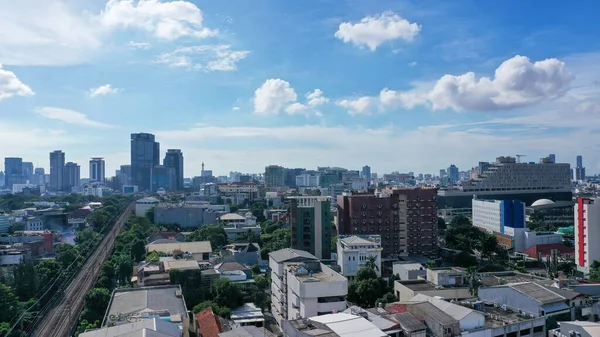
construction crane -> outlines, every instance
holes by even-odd
[[[528,155],[518,154],[516,155],[517,159],[517,163],[521,163],[521,157],[525,157]]]

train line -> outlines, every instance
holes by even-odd
[[[134,203],[131,203],[123,212],[115,222],[113,226],[94,251],[87,259],[82,267],[76,272],[72,281],[64,291],[63,295],[57,302],[57,304],[47,311],[39,321],[39,323],[31,332],[30,336],[41,337],[66,337],[70,336],[72,328],[77,322],[79,314],[83,308],[86,293],[90,291],[98,278],[103,264],[110,256],[115,243],[116,237],[122,229],[125,222],[134,209]]]

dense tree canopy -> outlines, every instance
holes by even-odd
[[[224,246],[227,244],[227,236],[222,225],[204,225],[196,230],[185,239],[189,242],[204,241],[210,241],[212,249],[214,250]]]

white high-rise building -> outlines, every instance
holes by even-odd
[[[600,198],[578,198],[577,202],[574,209],[575,223],[574,229],[575,243],[575,261],[577,269],[585,273],[589,272],[591,264],[596,260],[600,261],[600,245],[597,243],[600,242]]]
[[[105,180],[105,161],[101,158],[92,158],[89,163],[89,179],[90,183],[99,183],[104,184]]]
[[[335,312],[341,312],[347,308],[346,299],[348,288],[348,282],[346,278],[320,262],[318,258],[305,251],[288,248],[269,253],[269,266],[271,270],[271,311],[279,325],[284,320],[290,320],[318,316]]]

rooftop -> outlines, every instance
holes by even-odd
[[[574,256],[575,252],[574,248],[561,243],[562,244],[542,244],[533,246],[522,252],[533,258],[538,258],[538,253],[541,253],[542,257],[551,255],[551,251],[555,249],[559,251],[561,255],[567,255]]]
[[[215,315],[211,307],[210,307],[196,314],[196,319],[201,333],[203,337],[217,337],[220,333],[224,332],[223,326],[222,326],[218,316]]]
[[[411,301],[418,302],[428,302],[432,304],[458,321],[462,320],[464,318],[470,314],[474,313],[481,314],[474,310],[469,308],[438,299],[422,294],[418,294],[411,299]]]
[[[342,337],[387,337],[387,334],[379,329],[372,323],[362,317],[344,313],[338,313],[334,314],[329,314],[310,318],[311,321],[317,322],[325,325],[339,336]]]
[[[197,261],[193,260],[169,260],[167,261],[163,261],[165,272],[169,272],[171,269],[178,270],[196,269],[200,269],[200,268]]]
[[[252,325],[239,327],[230,331],[224,332],[219,334],[219,337],[275,337],[275,335],[269,331],[264,328],[260,328]]]
[[[401,265],[404,269],[409,270],[425,270],[425,269],[422,264],[418,263],[404,262],[397,262],[392,265]]]
[[[273,259],[278,263],[295,260],[295,261],[308,260],[318,260],[318,258],[308,252],[300,250],[290,248],[286,248],[273,252],[269,253],[269,257]]]
[[[341,281],[345,280],[345,277],[325,266],[326,270],[323,269],[323,265],[319,262],[307,263],[285,263],[286,266],[294,275],[298,281],[303,283],[314,282],[330,282]]]
[[[249,270],[249,268],[242,264],[238,262],[232,261],[228,261],[230,262],[223,262],[218,264],[214,266],[214,269],[222,271],[244,271]]]
[[[381,237],[378,235],[360,236],[355,235],[351,236],[340,236],[338,241],[345,245],[373,245],[375,244],[380,245],[381,243]]]
[[[81,337],[118,337],[122,336],[133,337],[179,337],[181,333],[178,327],[175,325],[158,318],[152,318],[131,323],[118,325],[95,330],[87,331],[79,335]]]
[[[245,303],[240,307],[233,309],[231,315],[231,319],[237,324],[256,323],[260,322],[264,322],[264,316],[261,309],[252,303]]]
[[[184,242],[156,243],[156,241],[147,245],[146,248],[148,252],[154,251],[166,253],[171,253],[175,250],[180,250],[184,252],[188,252],[193,254],[198,253],[208,253],[212,252],[210,241]]]
[[[219,217],[219,220],[226,221],[232,221],[236,220],[237,221],[241,221],[246,220],[246,218],[236,213],[227,213],[229,214],[225,214]]]
[[[179,322],[187,316],[187,309],[181,293],[181,286],[170,286],[145,287],[132,289],[115,290],[112,295],[106,314],[103,321],[103,327],[112,324],[119,324],[130,323],[154,317],[159,317],[163,320],[170,321],[174,323]]]
[[[425,280],[409,280],[405,281],[395,281],[414,291],[431,291],[441,289],[448,289],[465,288],[469,288],[463,285],[457,286],[448,286],[450,285],[443,286],[439,286],[429,282]]]
[[[536,301],[541,304],[545,304],[565,301],[563,297],[543,286],[536,283],[530,282],[523,282],[521,283],[517,283],[506,285],[509,287],[525,295],[530,297]]]
[[[425,330],[427,329],[426,325],[410,313],[406,312],[402,312],[404,313],[399,313],[389,316],[397,321],[398,321],[402,329],[408,332],[413,332]]]
[[[353,306],[342,312],[349,314],[362,317],[366,319],[377,327],[383,331],[385,331],[399,327],[399,323],[388,319],[383,317],[382,316],[367,310],[365,310],[357,306]]]
[[[443,325],[449,325],[456,324],[458,321],[448,314],[441,310],[430,302],[420,302],[422,303],[411,304],[421,310],[427,316]]]

